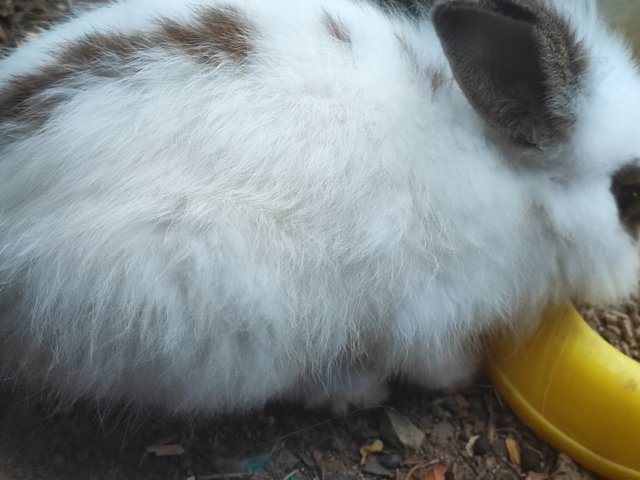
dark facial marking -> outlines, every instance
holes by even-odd
[[[629,165],[621,169],[613,175],[612,180],[611,190],[613,194],[618,208],[620,219],[629,233],[637,240],[640,223],[640,167],[636,165]]]

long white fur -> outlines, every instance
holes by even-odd
[[[610,188],[612,172],[640,155],[640,82],[624,45],[604,28],[591,1],[558,0],[553,3],[576,31],[590,59],[575,132],[570,141],[544,153],[544,168],[527,167],[514,149],[492,139],[454,81],[431,23],[386,13],[360,0],[123,0],[64,23],[22,47],[0,63],[0,88],[17,75],[35,72],[54,61],[55,52],[91,31],[114,34],[153,30],[159,17],[192,22],[198,6],[234,5],[256,28],[249,73],[223,65],[214,69],[176,51],[154,49],[138,60],[136,72],[123,80],[85,77],[83,87],[55,111],[42,130],[7,144],[0,152],[0,357],[6,376],[26,379],[74,398],[81,396],[156,405],[175,410],[215,412],[256,407],[277,396],[350,402],[372,400],[390,375],[400,374],[428,387],[448,387],[466,379],[477,368],[479,335],[505,325],[528,330],[545,304],[575,298],[608,303],[633,293],[638,281],[638,258],[633,240],[621,226]],[[330,37],[322,23],[327,12],[349,31],[351,46]],[[424,72],[443,71],[444,85],[432,91]],[[416,53],[417,71],[398,40],[399,36]]]

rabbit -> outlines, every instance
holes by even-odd
[[[83,399],[104,404],[213,415],[258,409],[275,400],[340,410],[382,403],[395,377],[435,392],[463,386],[477,375],[487,337],[504,328],[521,336],[533,330],[544,307],[572,300],[607,304],[633,295],[640,279],[637,240],[640,217],[640,76],[626,42],[607,28],[592,0],[438,0],[425,2],[348,0],[123,0],[80,12],[11,52],[0,64],[0,361],[2,378],[70,402]]]

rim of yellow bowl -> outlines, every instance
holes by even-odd
[[[550,308],[544,314],[539,327],[530,338],[516,348],[514,339],[507,334],[499,335],[492,341],[485,363],[486,369],[497,391],[521,420],[551,445],[564,452],[589,469],[607,478],[625,480],[640,480],[640,364],[610,345],[591,328],[571,304]]]

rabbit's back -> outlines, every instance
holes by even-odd
[[[0,359],[4,374],[50,387],[71,398],[82,396],[156,404],[173,409],[218,411],[255,406],[277,396],[361,400],[393,374],[403,374],[430,386],[452,385],[471,374],[482,333],[514,320],[528,326],[546,300],[567,297],[574,277],[585,278],[583,260],[602,250],[597,266],[619,263],[626,276],[610,290],[627,288],[636,264],[617,252],[632,250],[628,236],[622,234],[610,190],[602,190],[601,226],[614,233],[607,247],[571,243],[562,229],[574,222],[556,221],[547,211],[572,200],[572,191],[557,186],[560,173],[531,168],[526,160],[540,152],[522,151],[488,127],[457,84],[430,19],[403,15],[363,1],[333,0],[154,1],[127,0],[80,15],[19,49],[0,64]],[[559,266],[562,255],[579,266],[573,269]],[[559,158],[566,150],[563,145],[549,152]]]
[[[400,243],[416,218],[411,209],[410,171],[399,163],[398,141],[416,134],[414,125],[401,125],[409,110],[418,116],[434,94],[416,83],[431,75],[435,90],[446,80],[439,69],[420,72],[403,35],[425,34],[406,20],[393,20],[369,5],[346,2],[281,2],[170,2],[128,1],[90,12],[45,34],[4,61],[0,78],[1,129],[4,141],[0,141],[0,269],[3,279],[3,358],[6,370],[76,395],[158,401],[173,408],[226,408],[256,404],[327,373],[341,362],[349,363],[381,340],[380,326],[388,320],[393,297],[403,297],[409,270]],[[345,348],[360,345],[344,358]],[[434,66],[445,61],[435,54]]]

